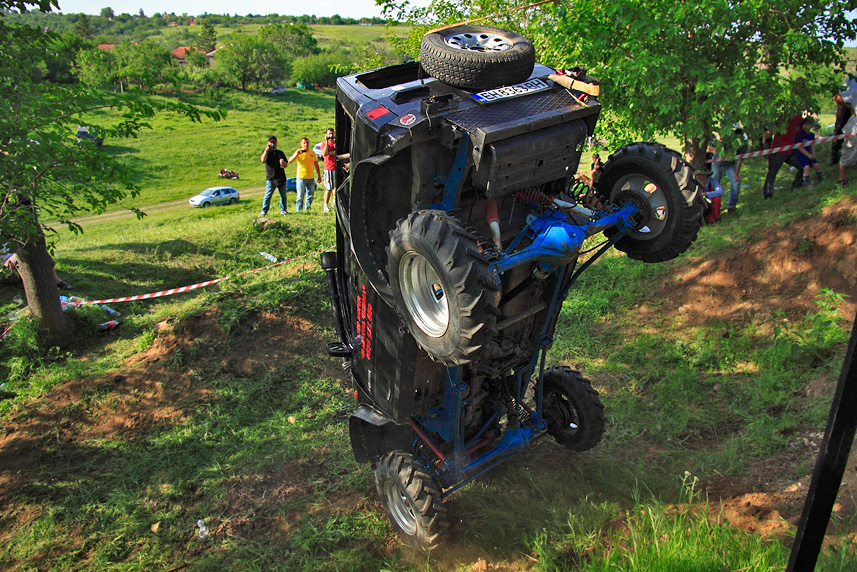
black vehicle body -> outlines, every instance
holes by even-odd
[[[446,524],[440,499],[545,433],[575,451],[594,447],[604,429],[603,409],[590,383],[568,367],[545,368],[545,354],[552,342],[560,307],[576,276],[578,254],[584,238],[603,231],[610,237],[600,252],[614,245],[645,261],[671,258],[689,246],[699,214],[696,186],[678,155],[652,143],[622,149],[604,168],[611,185],[595,192],[597,207],[584,206],[572,182],[587,140],[593,133],[602,106],[597,99],[548,80],[554,69],[535,64],[529,78],[513,87],[482,91],[455,87],[428,76],[419,62],[338,78],[336,108],[337,251],[323,254],[338,340],[328,345],[329,354],[343,359],[360,403],[350,420],[351,443],[356,460],[375,464],[378,490],[390,518],[408,543],[431,548],[441,539]],[[418,482],[428,501],[408,492],[401,480]],[[652,183],[671,189],[648,194],[638,189]],[[670,238],[666,247],[656,235]]]

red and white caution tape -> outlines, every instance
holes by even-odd
[[[735,160],[769,155],[774,153],[792,151],[808,144],[811,144],[812,142],[805,141],[800,143],[773,148],[764,150],[745,153],[736,155]],[[822,144],[854,136],[848,132],[847,134],[833,135],[821,137],[815,140],[816,144]],[[732,159],[717,158],[716,161],[730,160]]]
[[[121,297],[96,300],[88,300],[63,303],[69,306],[76,306],[112,303],[151,299],[161,297],[182,293],[209,286],[233,278],[232,274],[220,278],[182,287],[139,295]],[[234,275],[235,276],[242,276],[276,267],[308,257],[329,250],[334,247],[331,246],[321,250],[307,253],[303,255],[285,260],[269,265],[245,271]],[[13,322],[0,336],[1,341],[15,324]]]
[[[220,278],[178,288],[139,295],[87,301],[77,303],[81,305],[104,304],[150,299],[182,293],[209,286],[233,278],[232,274]],[[307,253],[303,255],[285,260],[269,265],[242,272],[233,276],[242,276],[276,267],[329,250],[334,247],[328,247],[321,250]]]

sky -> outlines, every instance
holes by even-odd
[[[337,13],[342,17],[355,18],[381,16],[381,8],[375,5],[375,0],[313,0],[309,2],[284,2],[280,0],[251,0],[245,3],[232,0],[183,0],[179,2],[172,0],[59,0],[59,9],[64,13],[84,13],[97,16],[104,7],[111,7],[116,14],[124,13],[137,14],[141,8],[147,16],[157,13],[172,12],[178,14],[199,15],[204,13],[215,14],[245,15],[250,14],[266,15],[273,13],[284,15],[301,15],[332,16]]]

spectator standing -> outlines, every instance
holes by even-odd
[[[724,174],[728,177],[730,185],[728,202],[727,203],[727,212],[731,212],[736,209],[740,194],[740,186],[741,182],[740,171],[743,159],[736,159],[732,158],[731,147],[726,147],[724,142],[720,141],[720,152],[715,154],[712,164],[712,177],[718,181],[722,187],[722,178]],[[736,154],[739,155],[748,152],[748,144],[742,128],[735,127],[734,133],[739,145]]]
[[[321,183],[321,173],[315,153],[311,152],[308,137],[303,137],[300,141],[300,147],[287,159],[288,163],[297,162],[297,175],[296,188],[297,192],[296,207],[296,212],[300,212],[301,210],[308,211],[311,205],[316,187],[316,182]],[[317,179],[313,180],[313,169],[317,175]]]
[[[809,117],[803,119],[801,132],[797,134],[795,142],[798,143],[807,142],[804,146],[798,147],[794,154],[802,168],[803,180],[804,184],[808,185],[810,181],[810,172],[811,168],[815,169],[817,178],[820,183],[824,179],[821,170],[821,166],[817,161],[815,152],[816,138],[812,130],[814,123],[813,119]]]
[[[593,184],[597,182],[600,175],[601,170],[603,166],[599,153],[594,153],[592,157],[592,162],[590,168],[590,172],[589,177]]]
[[[261,155],[261,162],[265,164],[266,174],[266,183],[261,212],[261,216],[266,216],[270,206],[272,195],[276,189],[279,194],[279,203],[281,215],[287,215],[286,200],[286,177],[284,167],[287,164],[285,154],[277,148],[277,138],[271,135],[266,146]]]
[[[793,150],[774,152],[768,156],[768,169],[763,186],[764,199],[769,199],[773,197],[774,185],[778,171],[785,162],[798,169],[794,180],[791,186],[792,190],[802,185],[802,172],[799,164],[794,156]],[[785,132],[779,132],[774,135],[771,142],[771,148],[775,148],[794,145],[796,136],[801,129],[803,118],[802,113],[796,113],[788,122]]]
[[[840,185],[844,185],[848,182],[845,178],[845,168],[857,165],[857,115],[855,115],[855,105],[857,105],[857,82],[848,89],[839,94],[834,97],[838,104],[846,108],[851,115],[842,130],[844,135],[849,135],[844,141],[839,162],[839,176],[838,181]]]
[[[336,166],[336,156],[335,133],[333,127],[326,130],[325,140],[321,148],[324,165],[324,177],[323,212],[329,212],[329,202],[335,205],[335,195],[334,174]]]
[[[841,135],[844,131],[844,127],[848,121],[854,114],[853,106],[846,105],[842,100],[842,94],[846,93],[853,90],[857,91],[857,79],[854,75],[848,74],[841,93],[833,96],[833,100],[837,103],[833,135]],[[828,164],[831,166],[839,163],[841,151],[844,141],[840,139],[833,142],[831,148],[831,156]],[[855,72],[857,72],[857,66],[855,66]]]

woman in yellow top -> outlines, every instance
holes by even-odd
[[[317,158],[314,152],[310,151],[308,138],[304,137],[300,141],[300,148],[293,153],[288,159],[288,163],[297,162],[297,172],[296,189],[297,193],[296,206],[296,212],[303,210],[309,211],[316,187],[316,183],[321,183],[321,174]],[[316,174],[316,179],[313,179],[313,168]]]

